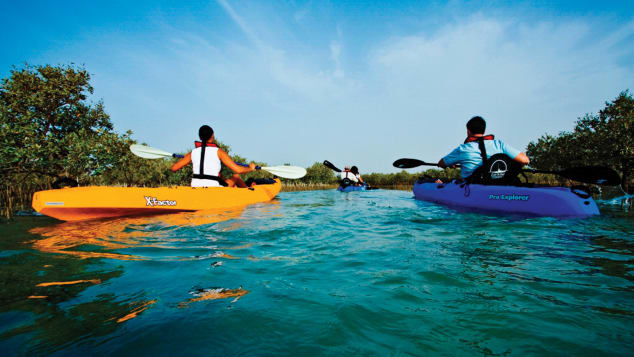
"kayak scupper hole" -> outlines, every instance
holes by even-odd
[[[588,201],[584,201],[585,206],[586,205],[589,205],[591,203]]]

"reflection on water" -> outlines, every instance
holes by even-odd
[[[67,285],[71,285],[83,283],[100,284],[102,280],[98,279],[90,279],[88,280],[77,280],[73,281],[57,282],[48,282],[40,283],[35,286],[39,287],[56,286]]]
[[[445,207],[413,200],[410,192],[380,191],[344,195],[334,191],[282,193],[277,203],[256,205],[235,211],[183,213],[159,216],[61,224],[42,219],[7,226],[0,242],[0,351],[7,355],[53,354],[84,355],[156,354],[235,355],[338,355],[345,354],[380,355],[401,354],[480,355],[630,355],[634,341],[634,261],[633,221],[627,213],[601,209],[605,215],[584,220],[561,220],[546,218],[514,219],[470,213],[462,214]]]
[[[197,289],[194,291],[190,292],[190,294],[196,296],[184,302],[179,303],[178,307],[182,308],[186,308],[191,303],[201,301],[222,299],[234,297],[235,299],[231,302],[236,302],[243,296],[250,292],[240,287],[236,289],[213,288],[209,289]]]
[[[121,323],[136,317],[142,312],[147,309],[153,304],[157,302],[157,300],[149,300],[151,301],[141,302],[136,302],[130,303],[130,306],[135,307],[128,314],[124,316],[117,319],[117,323]]]
[[[33,247],[41,252],[71,255],[80,258],[105,258],[123,260],[142,260],[147,258],[142,256],[118,253],[105,252],[102,250],[119,250],[129,248],[157,248],[170,249],[169,243],[182,241],[183,239],[169,237],[172,231],[163,229],[173,227],[193,227],[216,223],[240,217],[245,208],[244,207],[228,210],[199,211],[140,217],[60,223],[52,227],[40,227],[31,229],[30,233],[39,235],[45,238],[33,241]],[[240,223],[236,222],[231,229],[239,228]],[[79,247],[90,247],[90,251],[83,249],[75,249]]]
[[[30,354],[48,354],[76,342],[86,341],[111,334],[116,331],[120,323],[135,317],[156,301],[118,302],[114,294],[105,294],[98,297],[93,301],[75,304],[67,308],[62,308],[58,304],[53,305],[44,300],[32,300],[28,305],[28,311],[32,311],[37,317],[18,327],[11,328],[0,333],[0,340],[10,339],[20,335],[32,337],[32,342],[28,349],[22,349]],[[9,355],[18,351],[16,348],[3,351]]]
[[[10,235],[0,243],[6,252],[17,249],[17,254],[4,254],[0,261],[4,267],[0,272],[0,280],[6,288],[0,295],[0,350],[3,342],[19,336],[32,336],[29,353],[49,353],[73,341],[80,341],[110,334],[115,331],[117,325],[134,319],[157,303],[157,298],[143,298],[144,294],[138,295],[122,300],[112,293],[99,293],[96,297],[64,307],[65,303],[78,299],[90,288],[124,275],[123,266],[107,266],[106,271],[94,270],[94,262],[104,259],[112,261],[138,261],[155,260],[157,253],[143,254],[153,250],[166,251],[194,250],[213,251],[209,254],[184,257],[157,256],[159,261],[195,261],[213,258],[234,260],[239,258],[223,252],[216,246],[200,245],[191,245],[191,232],[200,232],[204,238],[203,242],[216,241],[215,237],[208,235],[206,226],[233,220],[230,224],[217,228],[225,232],[241,228],[242,223],[239,219],[245,208],[178,213],[165,215],[47,224],[48,219],[19,218],[24,221],[41,222],[45,225],[24,229],[20,225],[10,226],[16,231],[6,231]],[[233,297],[237,299],[249,291],[239,289],[213,289],[197,292],[198,296],[183,303],[186,307],[190,302]],[[2,313],[22,311],[31,313],[20,318],[21,324],[17,324],[3,318]],[[237,245],[221,245],[220,249],[236,251],[250,248],[254,243],[244,243]],[[277,205],[267,208],[264,204],[258,211],[269,212]],[[126,249],[134,249],[134,253],[125,253]],[[189,289],[183,289],[182,295],[187,295]],[[99,290],[110,291],[107,286]],[[35,250],[24,251],[29,246]],[[61,336],[57,331],[65,331]]]

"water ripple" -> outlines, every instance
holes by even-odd
[[[325,191],[281,193],[276,201],[232,211],[193,213],[83,223],[39,224],[10,234],[0,255],[4,285],[0,315],[0,348],[8,353],[34,354],[149,354],[276,355],[402,354],[483,355],[630,355],[634,344],[634,223],[630,214],[600,202],[603,216],[586,219],[522,218],[459,212],[444,206],[413,200],[411,192],[381,190],[344,194],[329,189]]]

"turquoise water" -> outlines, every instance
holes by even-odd
[[[83,223],[61,223],[42,217],[21,218],[1,228],[0,350],[4,354],[191,355],[477,355],[498,356],[549,355],[631,355],[634,348],[634,222],[632,214],[605,203],[599,205],[603,216],[586,219],[514,218],[457,212],[448,208],[412,199],[412,192],[383,190],[347,193],[332,190],[282,193],[273,203],[253,205],[242,210],[174,215]]]

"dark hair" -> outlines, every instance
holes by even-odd
[[[473,134],[484,134],[486,129],[486,123],[484,119],[482,117],[478,116],[474,116],[468,121],[466,126],[469,131]]]
[[[199,138],[202,140],[200,141],[206,142],[211,138],[214,133],[213,129],[209,126],[208,125],[204,125],[200,127],[199,132]]]
[[[356,166],[352,166],[350,170],[352,173],[356,175],[357,174],[359,174],[358,168]]]

